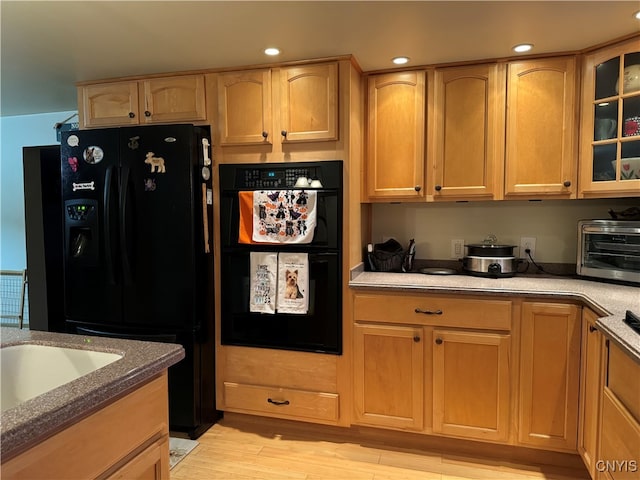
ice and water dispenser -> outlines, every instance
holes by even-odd
[[[65,227],[66,233],[65,237],[67,241],[65,246],[67,259],[71,261],[76,261],[83,264],[94,264],[98,262],[99,258],[98,237],[99,233],[98,228],[98,203],[96,200],[84,199],[79,199],[65,202]]]

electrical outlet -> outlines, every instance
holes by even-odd
[[[535,258],[536,241],[536,237],[521,237],[520,242],[520,257],[528,259],[530,254],[531,258]],[[527,248],[530,252],[528,253],[526,252]]]
[[[464,253],[464,240],[462,239],[452,239],[451,242],[451,249],[450,258],[455,259],[460,259],[463,257]]]

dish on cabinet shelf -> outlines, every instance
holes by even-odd
[[[630,157],[628,158],[623,158],[620,160],[621,164],[621,179],[625,180],[636,179],[640,179],[640,157]],[[614,170],[616,169],[616,160],[611,162]]]

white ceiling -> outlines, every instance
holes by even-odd
[[[411,57],[411,66],[512,56],[511,46],[523,42],[535,43],[535,53],[579,50],[640,31],[640,22],[631,15],[640,8],[640,1],[446,1],[286,1],[282,2],[262,1],[23,1],[1,0],[1,46],[0,111],[3,116],[73,110],[77,109],[74,82],[132,75],[270,63],[275,61],[261,53],[266,46],[278,46],[283,52],[277,62],[353,54],[364,71],[392,68],[391,57],[401,54]]]

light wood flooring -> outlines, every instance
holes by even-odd
[[[496,480],[533,480],[537,479],[572,480],[589,478],[587,472],[571,458],[570,467],[547,466],[519,463],[512,460],[479,458],[463,453],[446,453],[436,448],[425,450],[394,446],[382,435],[379,440],[369,438],[365,441],[351,429],[343,429],[254,417],[226,414],[225,418],[213,426],[198,439],[199,445],[169,473],[172,480],[246,479],[359,480],[466,480],[473,479]]]

